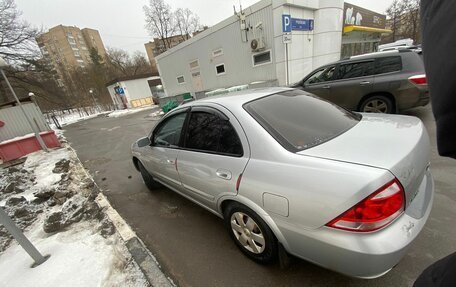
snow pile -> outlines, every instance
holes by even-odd
[[[0,280],[2,286],[143,286],[148,284],[142,273],[132,259],[115,230],[114,226],[95,200],[99,192],[94,183],[82,166],[73,150],[62,148],[45,153],[41,151],[30,154],[23,165],[0,170],[0,205],[26,234],[44,255],[51,254],[50,258],[40,266],[30,269],[33,261],[15,241],[11,241],[9,233],[0,224]]]
[[[157,118],[157,119],[161,118],[164,114],[164,113],[161,109],[148,115],[148,117]]]
[[[112,111],[97,112],[93,114],[87,115],[81,115],[78,111],[70,113],[63,114],[56,116],[57,119],[60,125],[63,126],[89,119],[110,113]],[[55,130],[56,129],[55,124],[54,124],[51,119],[51,125],[50,123],[51,128]]]
[[[151,106],[136,108],[129,109],[119,110],[112,112],[107,116],[111,117],[115,117],[115,118],[131,114],[147,110],[156,108],[158,106],[154,105],[151,105]]]

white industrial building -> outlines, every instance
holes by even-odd
[[[221,22],[192,38],[156,57],[160,74],[164,88],[169,97],[183,93],[190,92],[198,97],[198,93],[261,81],[275,81],[279,85],[285,85],[299,80],[313,69],[321,65],[340,58],[343,23],[343,0],[262,0]],[[284,44],[282,15],[289,15],[293,18],[305,21],[313,20],[313,26],[306,29],[291,31],[291,43]],[[288,73],[287,70],[287,55],[286,46],[288,46]]]
[[[160,77],[155,74],[149,74],[123,77],[115,79],[107,83],[106,86],[116,108],[120,109],[133,108],[153,104],[153,97],[160,97],[164,96],[163,90]]]
[[[207,92],[219,89],[227,89],[234,86],[254,86],[259,83],[266,85],[285,85],[297,82],[314,69],[326,63],[340,59],[344,26],[344,0],[263,0],[241,11],[190,39],[156,57],[159,72],[167,96],[175,96],[190,92],[198,98],[204,96]],[[361,42],[353,32],[349,38]],[[357,16],[357,24],[361,23],[361,16]],[[377,35],[382,34],[382,29],[377,29]],[[371,33],[374,28],[365,29]],[[353,8],[348,9],[354,16]],[[381,37],[377,37],[375,41],[379,41]],[[363,18],[370,18],[369,14]]]

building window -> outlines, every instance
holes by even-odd
[[[212,55],[214,58],[219,56],[223,55],[223,50],[221,47],[220,49],[214,50],[212,53]]]
[[[72,38],[68,37],[68,42],[71,44],[69,45],[74,44],[75,46],[76,42],[75,39],[71,37]]]
[[[77,57],[81,57],[80,52],[78,51],[74,51],[74,55]]]
[[[272,62],[271,59],[271,50],[269,50],[264,52],[258,53],[253,55],[253,66],[257,66],[270,63]]]
[[[184,76],[179,76],[177,78],[177,82],[180,84],[186,83],[185,82]]]
[[[191,70],[199,68],[199,61],[197,60],[195,60],[189,63],[189,65]]]
[[[225,73],[225,68],[224,64],[220,64],[215,66],[217,76],[218,75],[226,74]]]

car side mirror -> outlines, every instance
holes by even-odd
[[[148,146],[148,145],[150,146],[152,144],[150,139],[149,137],[145,137],[140,139],[139,138],[138,143],[137,141],[139,147]]]

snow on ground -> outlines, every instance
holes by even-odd
[[[33,200],[35,197],[33,193],[53,186],[61,180],[61,174],[52,172],[57,162],[63,159],[69,160],[71,152],[67,149],[61,148],[48,153],[41,150],[28,155],[25,163],[23,168],[28,171],[33,173],[35,177],[36,182],[33,186],[29,186],[25,192],[21,194],[23,196],[29,201]]]
[[[160,117],[164,115],[164,112],[161,110],[159,110],[157,111],[150,114],[149,113],[149,117]]]
[[[158,107],[155,105],[151,105],[151,106],[136,108],[129,109],[119,110],[112,112],[107,116],[111,117],[119,117],[143,111],[155,108]]]
[[[111,113],[111,111],[105,111],[101,112],[98,112],[93,114],[81,116],[79,112],[75,112],[68,114],[64,114],[57,116],[57,119],[60,125],[63,126],[78,122],[100,116],[101,115],[105,115]],[[56,128],[53,122],[51,121],[50,127],[55,130]]]
[[[148,283],[128,253],[121,240],[116,236],[106,239],[101,236],[94,227],[93,222],[87,221],[73,225],[71,229],[50,236],[43,231],[38,221],[26,235],[43,255],[50,255],[49,259],[35,268],[31,268],[33,261],[28,255],[18,244],[14,244],[0,255],[0,281],[3,286],[21,286],[25,287],[54,286],[148,286]]]
[[[24,232],[43,255],[51,255],[47,261],[32,269],[33,260],[11,237],[4,227],[0,224],[0,286],[23,286],[27,287],[54,286],[149,286],[148,282],[132,258],[119,235],[103,209],[94,201],[98,194],[98,190],[78,159],[75,152],[64,144],[64,148],[52,150],[48,153],[41,151],[30,154],[24,164],[6,168],[0,168],[0,205]],[[64,136],[60,141],[65,142]]]

